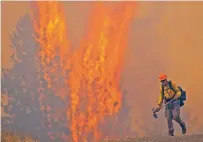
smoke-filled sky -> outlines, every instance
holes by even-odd
[[[189,128],[188,132],[194,133],[203,131],[203,103],[201,103],[203,99],[203,18],[203,2],[139,2],[137,7],[135,10],[135,17],[129,31],[129,39],[125,61],[125,68],[123,74],[123,86],[127,91],[127,99],[128,103],[131,107],[131,111],[132,123],[132,129],[138,130],[144,127],[151,127],[154,121],[151,112],[152,107],[156,105],[156,101],[159,94],[159,86],[158,75],[164,72],[173,80],[187,90],[188,96],[184,111],[185,112],[191,111],[189,117],[185,118]],[[11,63],[9,61],[9,57],[13,51],[9,48],[10,42],[9,36],[20,17],[29,12],[29,2],[2,2],[2,67],[11,67]],[[88,11],[91,6],[91,3],[85,2],[63,2],[69,30],[69,38],[72,42],[72,46],[77,47],[79,39],[84,35],[86,28]],[[163,131],[161,127],[167,125],[161,116],[160,122],[155,122],[160,127],[159,129]],[[197,116],[198,120],[194,123],[192,119]]]

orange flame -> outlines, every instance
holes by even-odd
[[[39,43],[41,48],[40,55],[45,75],[44,77],[48,83],[48,87],[52,88],[52,81],[50,75],[52,75],[56,72],[57,64],[53,62],[56,55],[60,55],[60,67],[62,67],[63,73],[70,67],[71,69],[68,80],[68,85],[70,88],[70,97],[71,101],[70,108],[67,114],[71,122],[72,140],[75,142],[85,142],[90,140],[91,137],[93,141],[98,141],[102,136],[101,130],[99,130],[99,125],[105,120],[105,116],[115,114],[121,106],[121,93],[119,85],[122,69],[125,50],[127,43],[127,35],[128,29],[134,10],[134,3],[118,2],[108,6],[101,2],[95,3],[91,18],[89,31],[84,42],[79,49],[74,52],[71,56],[71,65],[66,57],[69,52],[66,31],[66,26],[62,9],[58,2],[35,2],[33,6],[37,7],[38,11],[33,13],[33,22],[35,31],[37,34],[36,39]],[[66,63],[63,62],[66,58]]]
[[[127,45],[127,34],[132,15],[133,15],[134,8],[135,4],[131,3],[119,2],[112,6],[107,7],[102,3],[98,2],[100,3],[96,3],[91,16],[90,26],[87,38],[79,50],[76,51],[73,57],[72,62],[71,71],[69,77],[69,86],[71,89],[71,106],[70,110],[71,124],[72,138],[74,142],[83,141],[89,141],[88,136],[93,135],[94,141],[98,141],[102,136],[99,129],[100,122],[104,122],[103,121],[106,115],[112,115],[118,111],[121,105],[121,94],[119,86],[119,83],[121,75],[124,55],[125,49]]]
[[[58,55],[60,56],[60,65],[61,67],[64,63],[64,59],[69,49],[68,50],[67,33],[66,35],[67,30],[65,20],[64,21],[65,18],[63,14],[64,13],[62,7],[59,2],[55,1],[45,2],[38,1],[32,3],[32,7],[33,5],[37,11],[33,11],[31,17],[32,15],[34,29],[36,34],[35,38],[38,42],[41,48],[39,52],[39,56],[41,57],[41,63],[43,67],[45,75],[44,77],[45,79],[48,83],[48,87],[51,88],[52,86],[50,75],[51,74],[53,75],[56,71],[55,72],[57,64],[56,66],[53,61],[57,54]]]
[[[59,82],[59,78],[62,76],[64,79],[66,76],[66,72],[68,69],[68,60],[67,56],[70,50],[69,49],[69,44],[67,40],[67,30],[63,8],[60,4],[59,2],[55,1],[45,2],[37,1],[31,3],[33,7],[33,11],[31,11],[31,15],[33,23],[33,25],[35,33],[35,38],[38,43],[40,48],[39,55],[41,61],[41,65],[43,65],[39,68],[44,74],[43,78],[47,81],[48,85],[48,89],[49,88],[56,92],[55,93],[63,99],[64,99],[65,93],[64,88],[61,88]],[[45,100],[45,96],[43,93],[39,93],[44,89],[41,81],[40,84],[41,88],[38,91],[39,95],[39,99],[41,110],[44,111],[49,111],[46,109],[48,109],[46,105],[43,105],[43,100]],[[52,140],[53,139],[53,135],[48,134]],[[50,117],[49,113],[47,112],[47,117],[48,117]],[[57,58],[55,57],[60,57],[58,62]],[[49,125],[48,125],[49,128],[53,126]],[[44,125],[43,121],[42,120],[42,125]],[[49,121],[48,118],[47,119],[46,121]],[[58,85],[59,83],[59,86],[55,86]]]

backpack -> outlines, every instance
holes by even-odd
[[[177,87],[180,89],[181,93],[181,95],[179,99],[180,101],[180,107],[184,106],[184,102],[186,99],[186,91],[185,91],[179,86]],[[173,87],[172,84],[172,82],[171,81],[167,82],[169,83],[169,88],[175,92],[176,94],[176,92]],[[168,102],[169,101],[171,100],[167,100],[164,96],[164,87],[162,84],[162,93],[164,99],[166,99],[164,100]],[[175,97],[175,94],[174,95]]]

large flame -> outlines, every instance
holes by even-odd
[[[51,88],[52,86],[52,81],[50,75],[55,76],[56,70],[56,69],[58,65],[53,62],[56,56],[60,56],[60,65],[58,66],[63,66],[66,55],[69,51],[67,37],[67,31],[65,19],[63,9],[59,2],[55,1],[45,2],[36,1],[38,2],[33,2],[32,5],[35,9],[32,13],[33,24],[36,35],[35,37],[38,42],[40,46],[39,56],[41,57],[41,63],[43,67],[41,68],[43,69],[45,74],[44,78],[48,83],[48,87]]]
[[[68,65],[69,58],[67,58],[67,56],[70,51],[67,34],[67,27],[64,14],[63,8],[60,2],[55,1],[45,2],[38,1],[36,2],[32,2],[33,10],[31,14],[33,25],[35,31],[35,35],[34,36],[40,48],[39,55],[41,63],[40,62],[41,66],[39,69],[44,73],[43,79],[44,78],[47,83],[48,87],[48,88],[52,89],[55,93],[55,95],[60,96],[64,101],[65,99],[66,91],[63,85],[65,81],[64,79],[66,75],[68,68],[69,63]],[[42,111],[47,111],[47,106],[43,104],[43,100],[45,100],[47,96],[46,96],[40,92],[44,89],[43,88],[42,80],[40,86],[42,87],[38,89],[40,106]],[[51,140],[52,138],[51,133],[49,133]],[[63,78],[62,83],[59,82],[61,82],[60,78]],[[43,123],[42,121],[42,125],[44,125]]]
[[[123,64],[125,49],[127,46],[127,35],[129,26],[134,10],[134,3],[117,2],[110,5],[99,2],[94,4],[92,15],[90,15],[90,23],[87,35],[80,47],[72,55],[68,54],[71,60],[67,59],[64,53],[70,53],[69,51],[66,33],[66,25],[61,7],[58,2],[36,2],[34,6],[37,8],[37,12],[33,13],[34,25],[35,32],[37,33],[36,39],[40,45],[41,48],[40,53],[41,60],[44,72],[46,73],[44,77],[48,83],[49,88],[53,87],[51,76],[56,72],[57,64],[54,64],[54,59],[58,54],[61,60],[62,70],[65,71],[70,67],[71,71],[68,76],[68,86],[70,89],[70,107],[68,111],[71,123],[72,141],[77,142],[83,142],[92,140],[97,142],[103,136],[99,127],[105,119],[105,116],[115,114],[121,106],[121,91],[119,86]],[[65,59],[67,63],[63,63]]]
[[[119,86],[120,77],[121,77],[122,68],[125,49],[127,46],[127,34],[129,26],[130,21],[134,10],[134,4],[130,3],[119,2],[107,7],[104,3],[95,3],[90,22],[87,38],[81,46],[75,53],[73,57],[72,62],[71,71],[69,77],[69,85],[71,89],[71,106],[70,110],[72,138],[74,142],[90,141],[87,139],[93,134],[93,141],[98,141],[102,136],[99,129],[99,125],[104,119],[105,115],[112,115],[118,111],[121,105],[121,94]]]

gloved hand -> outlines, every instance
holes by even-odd
[[[156,110],[157,113],[161,108],[162,107],[158,105],[155,110]]]

